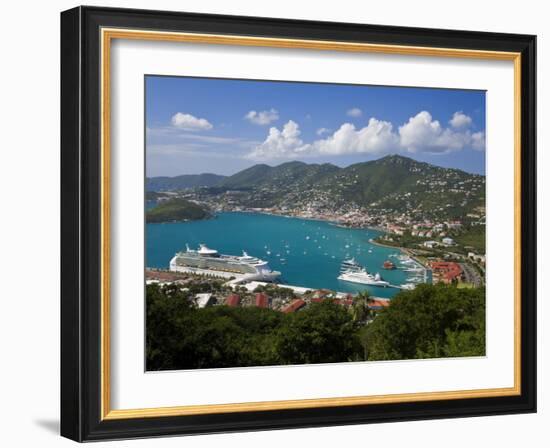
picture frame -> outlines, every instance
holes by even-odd
[[[536,412],[536,53],[536,36],[526,35],[354,24],[91,7],[78,7],[61,13],[61,435],[76,441],[82,441],[292,428]],[[111,304],[111,248],[116,237],[110,230],[112,207],[109,189],[113,180],[111,144],[111,44],[117,39],[195,43],[205,46],[233,45],[246,49],[276,48],[364,54],[417,56],[512,62],[514,67],[514,144],[514,179],[507,179],[514,187],[514,287],[509,289],[514,304],[513,347],[514,359],[513,386],[486,389],[337,397],[195,405],[118,409],[111,408]]]

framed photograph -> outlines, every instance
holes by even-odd
[[[532,412],[536,412],[536,349],[535,36],[88,7],[80,7],[61,13],[62,328],[61,333],[61,434],[78,441],[318,426]]]

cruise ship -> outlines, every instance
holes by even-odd
[[[359,264],[353,259],[343,261],[341,267],[341,273],[337,278],[340,280],[373,286],[387,287],[390,286],[389,282],[383,280],[378,272],[374,275],[367,272],[367,270]]]
[[[199,274],[210,275],[225,278],[233,277],[245,280],[268,281],[274,281],[282,274],[278,271],[274,271],[269,267],[268,262],[249,255],[244,250],[242,256],[237,256],[220,254],[217,250],[209,248],[204,244],[200,244],[198,250],[193,250],[186,246],[186,250],[181,252],[176,253],[170,262],[170,270],[180,272],[187,272]]]

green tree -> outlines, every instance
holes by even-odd
[[[452,286],[438,285],[419,285],[415,290],[403,292],[394,297],[390,306],[379,314],[363,333],[364,343],[368,350],[368,360],[376,360],[427,358],[454,356],[480,356],[485,354],[485,292],[483,288],[471,289],[458,289]]]
[[[372,302],[372,299],[367,291],[362,291],[354,298],[353,305],[349,308],[352,315],[353,321],[359,323],[365,323],[371,316],[371,310],[369,306]]]
[[[307,309],[293,314],[283,327],[277,333],[275,345],[279,360],[281,364],[301,364],[339,362],[355,360],[361,352],[361,347],[351,315],[341,306],[330,300],[326,300],[320,303],[311,304]]]

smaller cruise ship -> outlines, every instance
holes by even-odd
[[[379,273],[371,274],[353,258],[348,260],[344,260],[341,265],[341,273],[337,278],[340,280],[355,283],[364,284],[372,286],[389,287],[390,283],[382,279]]]

